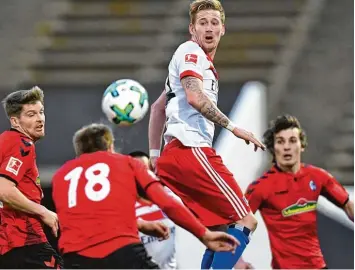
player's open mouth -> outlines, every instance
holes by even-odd
[[[286,155],[283,155],[283,158],[286,160],[291,160],[292,159],[292,155],[288,154],[284,154]]]
[[[43,129],[43,125],[39,125],[41,126],[37,126],[36,129],[38,131],[42,131]]]
[[[213,41],[213,37],[211,36],[206,36],[205,39],[207,43],[211,43]]]

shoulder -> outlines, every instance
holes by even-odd
[[[34,155],[35,157],[35,146],[32,140],[20,133],[15,131],[5,131],[7,132],[3,132],[0,136],[0,148],[1,153],[3,156],[10,155],[18,155],[23,158],[30,157],[31,160]]]
[[[10,148],[13,146],[17,145],[21,145],[21,144],[26,147],[34,147],[34,143],[28,138],[19,132],[15,131],[6,131],[1,134],[0,135],[0,147],[3,148]]]
[[[333,178],[333,177],[329,172],[322,168],[309,164],[305,164],[304,167],[307,173],[315,175],[322,177],[324,177],[329,178],[329,177]]]
[[[175,56],[179,56],[187,54],[189,54],[204,55],[204,53],[200,46],[195,42],[191,41],[187,41],[183,43],[176,49]]]
[[[250,183],[247,189],[247,194],[253,192],[254,190],[258,190],[260,192],[266,192],[269,188],[273,186],[274,182],[277,177],[278,173],[274,168],[271,168],[271,169],[263,173],[263,175],[258,178],[254,181]]]

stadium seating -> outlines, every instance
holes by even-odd
[[[352,185],[354,180],[353,167],[354,162],[353,153],[354,144],[353,137],[354,129],[353,125],[354,117],[352,100],[354,99],[353,78],[353,1],[344,0],[340,6],[335,1],[326,1],[318,21],[309,35],[309,41],[295,64],[291,77],[282,97],[281,105],[274,110],[278,112],[286,112],[296,115],[301,120],[309,138],[309,147],[305,154],[306,161],[327,168],[338,178],[341,183]]]
[[[58,5],[66,5],[65,11],[59,19],[44,21],[38,34],[49,39],[49,46],[41,48],[40,56],[34,58],[31,65],[32,80],[46,84],[93,85],[105,84],[118,77],[130,77],[146,82],[159,80],[163,81],[166,75],[166,68],[173,51],[179,43],[189,38],[187,29],[188,19],[187,12],[189,1],[176,0],[168,1],[157,0],[147,1],[140,0],[128,1],[89,0],[91,1],[73,0],[59,3],[52,0],[48,8]],[[283,41],[295,19],[301,10],[304,0],[257,0],[253,1],[241,0],[237,1],[227,0],[223,2],[227,15],[227,34],[223,39],[216,60],[216,65],[224,81],[236,82],[242,82],[253,79],[267,80],[271,68],[277,58],[278,51],[283,45]],[[149,70],[150,76],[145,76]]]

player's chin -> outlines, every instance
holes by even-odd
[[[287,167],[292,167],[296,164],[296,160],[285,160],[282,162],[282,166]]]
[[[38,131],[33,134],[33,137],[37,140],[38,140],[44,137],[45,136],[45,132],[43,129],[42,131]]]

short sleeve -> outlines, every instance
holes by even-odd
[[[182,50],[177,51],[175,56],[176,58],[176,64],[180,79],[180,80],[186,76],[190,76],[198,78],[202,80],[203,80],[203,72],[205,63],[207,60],[206,55],[202,54],[198,48],[195,49],[194,47],[185,45],[186,46],[180,49]]]
[[[264,192],[262,187],[261,189],[261,183],[260,185],[261,180],[259,179],[250,184],[246,190],[245,195],[246,199],[248,200],[249,206],[252,212],[255,213],[261,206],[264,200]]]
[[[349,196],[347,192],[344,188],[331,174],[326,171],[322,169],[317,168],[317,173],[321,179],[322,183],[322,187],[321,194],[322,195],[337,206],[342,208],[347,202],[349,198]]]
[[[1,160],[0,169],[0,176],[5,178],[13,182],[17,185],[21,180],[24,176],[26,172],[31,165],[33,161],[33,156],[32,158],[33,153],[31,153],[32,147],[28,147],[23,146],[19,143],[20,144],[15,144],[11,146],[1,150],[2,151],[1,156],[2,156]]]

